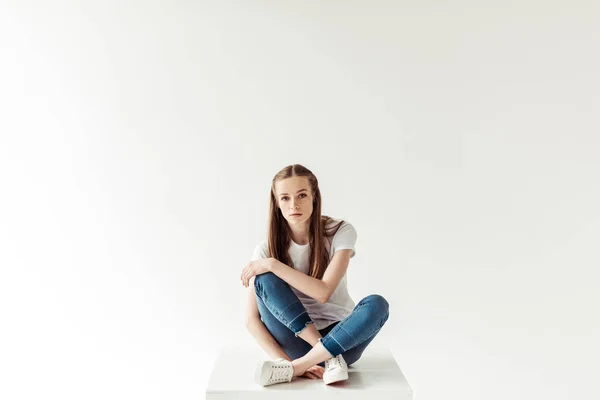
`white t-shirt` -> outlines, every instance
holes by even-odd
[[[341,320],[350,314],[355,307],[355,303],[350,296],[347,289],[347,279],[345,273],[338,286],[325,304],[321,304],[316,300],[304,294],[290,285],[291,288],[307,310],[317,329],[322,329],[333,323]],[[355,244],[357,237],[356,229],[349,223],[344,221],[329,244],[329,240],[324,241],[331,260],[335,251],[343,249],[352,249],[351,259],[355,254]],[[310,248],[308,244],[304,245],[300,245],[291,240],[288,252],[293,264],[291,267],[307,275],[309,271]],[[263,240],[255,249],[251,261],[267,258],[268,247],[267,240]],[[337,219],[332,219],[327,226],[334,226],[341,220]]]

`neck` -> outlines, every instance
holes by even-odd
[[[301,245],[309,244],[309,221],[300,225],[289,225],[291,237],[294,242]]]

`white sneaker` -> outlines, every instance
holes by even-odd
[[[263,361],[258,364],[255,374],[255,379],[256,383],[262,386],[266,386],[278,383],[289,382],[293,379],[293,367],[291,362],[282,358],[280,358],[273,361]]]
[[[323,381],[328,384],[348,379],[348,368],[347,364],[341,354],[337,356],[325,361],[325,369],[323,375]]]

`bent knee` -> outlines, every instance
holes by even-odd
[[[259,288],[262,286],[267,286],[281,279],[272,272],[268,272],[258,275],[254,276],[254,286],[255,288]]]
[[[373,294],[366,297],[365,300],[368,303],[379,312],[387,314],[389,313],[389,302],[382,296],[378,294]]]

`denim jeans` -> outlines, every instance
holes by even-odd
[[[293,360],[301,357],[311,350],[312,346],[297,336],[307,325],[314,322],[303,305],[287,283],[271,272],[255,276],[254,283],[257,303],[261,319],[266,327],[279,344],[283,351]],[[320,341],[333,358],[341,353],[347,364],[351,365],[359,359],[365,349],[378,333],[389,317],[389,304],[381,295],[373,294],[362,299],[354,308],[351,314],[345,318],[319,330],[322,337]],[[323,361],[320,365],[325,366]]]

